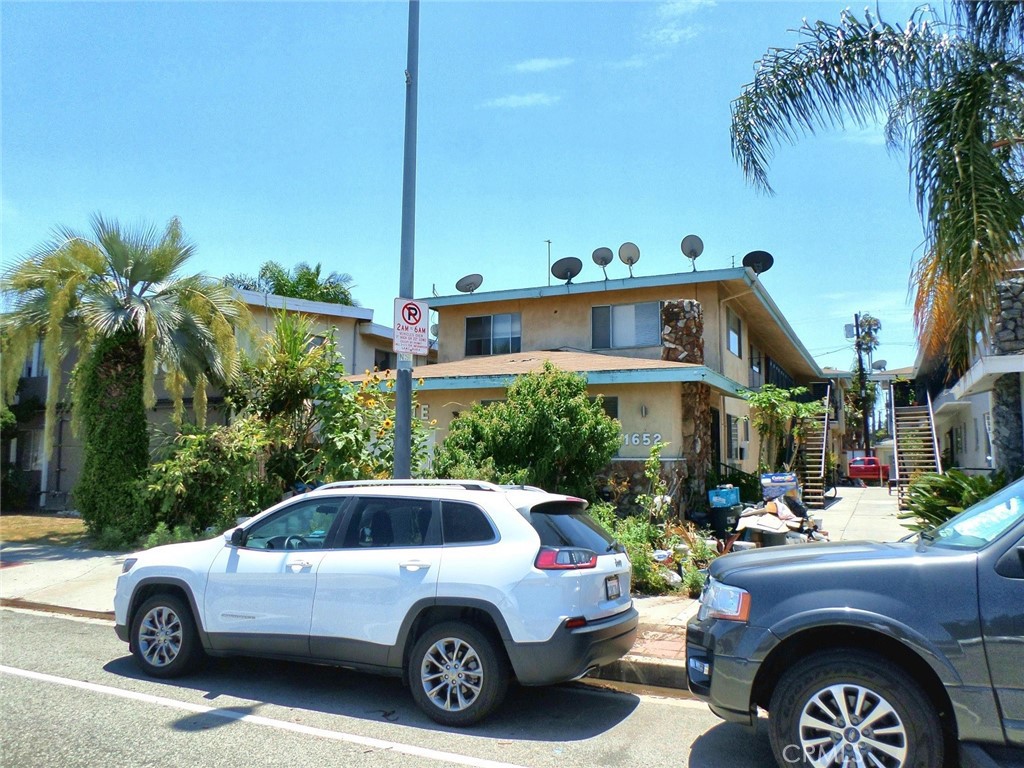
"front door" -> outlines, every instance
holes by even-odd
[[[248,528],[243,546],[226,546],[212,564],[203,605],[204,623],[214,649],[284,656],[307,656],[309,652],[309,632],[318,568],[324,556],[326,544],[338,517],[339,501],[301,499]]]
[[[1004,730],[1008,741],[1018,746],[1024,746],[1024,609],[1024,536],[1000,553],[994,565],[988,558],[979,564],[979,604],[985,648],[992,680],[1002,713]]]
[[[316,658],[385,667],[397,642],[402,624],[417,604],[432,603],[435,599],[442,554],[439,506],[437,500],[394,497],[367,496],[358,499],[339,534],[336,547],[328,552],[320,564],[312,609],[311,653]]]

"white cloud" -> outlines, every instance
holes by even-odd
[[[841,131],[837,136],[843,141],[851,143],[879,146],[885,145],[886,141],[884,127],[877,125],[878,126],[851,127]]]
[[[713,7],[716,5],[716,0],[672,0],[661,4],[658,8],[658,14],[661,18],[668,19],[677,18],[694,13],[701,9]]]
[[[674,46],[680,43],[694,38],[704,31],[704,27],[699,24],[684,23],[683,19],[691,16],[703,9],[714,7],[716,4],[715,0],[673,0],[658,6],[656,12],[657,20],[653,28],[648,31],[645,36],[650,43],[662,46]]]
[[[532,94],[514,95],[510,95],[489,100],[483,103],[482,107],[489,108],[516,109],[543,106],[549,106],[559,102],[562,97],[544,93],[530,93]]]
[[[657,29],[651,30],[647,35],[647,39],[651,42],[657,45],[668,46],[673,46],[685,41],[690,40],[698,36],[703,30],[702,25],[682,25],[674,22]]]
[[[650,58],[639,55],[635,55],[626,59],[610,62],[606,66],[611,69],[621,70],[634,69],[640,69],[649,65],[651,61]]]
[[[537,58],[525,60],[513,65],[513,70],[519,72],[525,72],[534,73],[547,71],[567,67],[575,62],[572,58],[564,57],[566,58]]]

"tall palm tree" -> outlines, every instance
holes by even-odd
[[[224,283],[238,288],[270,293],[281,296],[353,306],[357,305],[351,294],[353,277],[349,274],[334,272],[323,276],[321,262],[311,266],[305,262],[299,262],[291,271],[274,261],[267,261],[261,266],[258,276],[254,277],[242,274],[227,275],[224,279]]]
[[[233,377],[238,367],[233,327],[247,321],[248,311],[229,287],[202,276],[179,276],[195,247],[185,239],[178,218],[172,219],[162,233],[151,227],[127,229],[96,214],[91,239],[66,228],[56,228],[52,239],[16,263],[4,276],[0,285],[8,310],[0,320],[5,359],[22,360],[35,340],[42,338],[45,363],[49,371],[44,449],[47,455],[52,451],[52,434],[61,385],[61,364],[70,348],[77,350],[79,360],[72,414],[82,429],[85,449],[84,484],[97,448],[105,459],[95,471],[136,476],[144,470],[148,459],[148,438],[144,408],[155,405],[154,376],[158,366],[167,372],[166,384],[179,413],[186,383],[194,386],[197,404],[204,404],[206,383],[221,384]],[[13,395],[21,367],[8,365],[4,370],[3,393],[5,401]],[[126,455],[120,461],[115,453],[123,448]],[[106,427],[120,419],[112,432]],[[122,439],[110,440],[116,432]]]
[[[758,62],[755,78],[732,104],[732,152],[751,184],[770,193],[767,171],[775,147],[782,142],[795,143],[802,135],[850,123],[866,125],[884,116],[889,147],[906,149],[927,251],[915,268],[915,319],[921,344],[931,351],[944,351],[954,372],[966,369],[977,338],[986,339],[989,320],[997,305],[997,285],[1020,258],[1024,242],[1024,3],[1001,0],[951,0],[952,17],[945,21],[921,9],[903,26],[889,24],[867,13],[863,22],[845,11],[838,24],[803,22],[800,44],[790,49],[773,49]]]

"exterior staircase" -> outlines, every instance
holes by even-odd
[[[826,478],[825,473],[827,448],[828,444],[829,417],[827,411],[812,419],[805,420],[803,425],[804,435],[798,467],[802,489],[802,502],[808,509],[824,509],[825,503]],[[829,393],[824,401],[828,403]]]
[[[942,473],[941,458],[935,433],[930,395],[926,405],[920,406],[893,408],[894,459],[896,466],[896,474],[898,505],[901,510],[906,509],[905,498],[907,488],[917,475],[923,473]]]

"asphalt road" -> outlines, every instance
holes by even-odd
[[[774,766],[763,720],[756,730],[721,722],[699,702],[576,684],[543,689],[513,688],[501,709],[482,725],[462,731],[442,728],[421,714],[400,681],[329,668],[246,659],[212,660],[199,674],[167,683],[142,677],[109,622],[3,609],[0,615],[0,761],[5,766],[246,766],[441,766],[558,768],[667,765],[700,768],[770,768]]]

